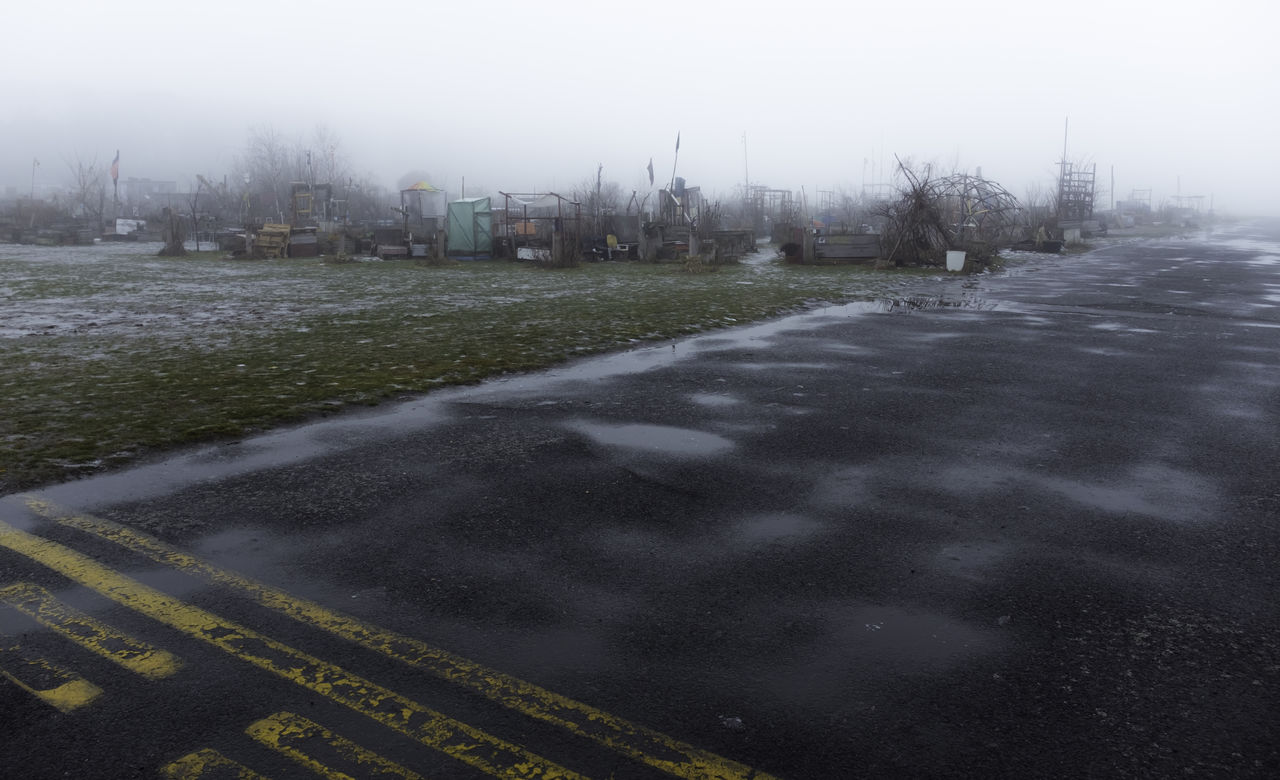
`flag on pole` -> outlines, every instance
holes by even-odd
[[[118,149],[112,163],[110,171],[113,182],[118,181],[118,174],[119,152]]]
[[[653,162],[652,157],[648,164],[647,169],[650,186],[652,187],[654,180],[654,175]]]
[[[680,144],[680,132],[678,131],[676,144],[675,147],[675,151],[678,152]]]

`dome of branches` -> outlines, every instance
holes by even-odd
[[[963,249],[978,258],[985,257],[997,248],[1016,240],[1023,208],[1014,196],[996,182],[966,173],[934,178],[930,167],[915,172],[899,162],[899,169],[905,182],[895,199],[882,203],[874,213],[883,220],[882,245],[887,251],[885,258],[898,265],[938,263],[947,249]]]

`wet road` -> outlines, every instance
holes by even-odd
[[[1276,606],[1280,503],[1280,226],[1272,222],[1165,241],[1121,243],[1079,257],[1035,258],[1008,275],[925,280],[912,298],[830,309],[432,396],[0,501],[0,777],[215,777],[233,763],[272,778],[341,772],[352,776],[523,777],[1274,776],[1280,772],[1280,618]]]

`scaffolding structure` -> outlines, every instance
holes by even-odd
[[[794,212],[792,190],[773,189],[763,185],[753,185],[749,188],[748,203],[753,213],[776,219]]]
[[[887,182],[877,183],[868,183],[864,182],[862,186],[862,198],[865,202],[880,203],[887,203],[891,201],[895,198],[896,191],[893,185]]]
[[[1064,160],[1061,164],[1061,172],[1059,180],[1058,203],[1058,216],[1059,224],[1084,221],[1092,219],[1094,206],[1096,164],[1086,168]]]
[[[1202,211],[1203,203],[1205,196],[1201,195],[1175,195],[1171,197],[1176,208],[1193,212],[1198,214]]]
[[[503,236],[508,249],[514,252],[517,259],[529,259],[541,262],[563,263],[578,257],[584,228],[581,203],[553,192],[541,193],[509,193],[500,191],[503,201],[497,233]]]

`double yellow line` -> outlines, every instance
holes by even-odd
[[[267,608],[467,688],[519,713],[554,725],[676,777],[723,780],[771,779],[751,768],[427,644],[340,613],[215,566],[132,529],[99,518],[67,512],[38,497],[29,496],[25,504],[38,515],[110,541],[161,564],[236,591]],[[0,521],[0,545],[37,561],[103,595],[240,658],[344,704],[444,752],[495,775],[527,777],[577,777],[572,772],[415,703],[348,672],[129,579],[64,546],[27,534]]]
[[[352,775],[331,767],[317,753],[329,754],[323,758],[360,772],[360,778],[398,778],[402,780],[424,780],[421,776],[372,752],[308,719],[293,713],[281,712],[255,722],[245,732],[256,741],[300,764],[326,780],[356,780]],[[210,748],[204,748],[186,755],[161,768],[161,774],[173,780],[192,780],[215,776],[233,776],[243,780],[266,780],[261,775]]]
[[[71,549],[24,532],[0,521],[0,544],[54,570],[64,576],[152,619],[222,649],[226,653],[346,706],[432,748],[495,776],[537,778],[576,778],[580,776],[545,759],[435,711],[339,667],[280,643],[262,634],[177,599],[116,572]]]
[[[37,698],[62,712],[67,713],[89,704],[102,694],[102,689],[72,671],[63,669],[42,658],[35,658],[24,655],[17,647],[0,644],[0,675]]]

